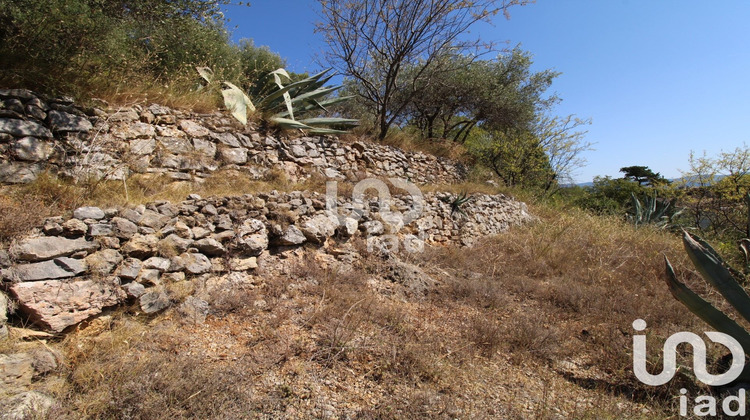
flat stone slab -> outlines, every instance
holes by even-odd
[[[43,280],[61,279],[74,277],[87,271],[87,266],[84,261],[65,257],[61,257],[53,260],[35,263],[18,265],[8,270],[12,281],[25,282],[31,282]]]
[[[32,262],[48,260],[57,257],[68,256],[81,251],[90,252],[96,250],[98,246],[95,242],[89,241],[83,238],[74,239],[70,239],[59,237],[38,237],[34,238],[28,238],[17,243],[11,249],[11,254],[17,259],[21,261],[28,261]]]
[[[46,328],[55,332],[60,332],[69,326],[76,324],[102,312],[103,308],[116,305],[126,299],[125,293],[120,287],[113,284],[94,280],[74,281],[49,280],[36,282],[18,283],[11,285],[10,290],[18,301],[20,310],[27,315],[35,322]]]
[[[6,133],[18,137],[30,136],[44,138],[53,138],[52,132],[41,124],[36,122],[18,119],[6,118],[0,118],[0,133]]]
[[[55,110],[52,110],[48,112],[47,122],[52,129],[56,132],[88,132],[93,129],[93,125],[87,118]]]

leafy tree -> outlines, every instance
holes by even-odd
[[[486,20],[500,12],[506,13],[511,5],[526,4],[528,0],[490,0],[468,1],[434,0],[320,0],[322,21],[316,27],[324,36],[329,48],[326,53],[329,62],[341,72],[357,81],[357,94],[365,101],[376,120],[380,140],[385,138],[389,128],[401,117],[404,109],[418,92],[419,81],[431,71],[436,60],[450,48],[460,53],[475,54],[482,45],[479,40],[466,40],[460,36],[476,22]],[[405,78],[404,71],[410,64],[418,67]]]
[[[620,168],[619,172],[625,173],[623,178],[638,182],[638,186],[645,185],[649,186],[666,184],[670,182],[658,173],[656,173],[646,166],[630,166],[626,167]]]

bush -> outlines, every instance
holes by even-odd
[[[205,1],[197,0],[155,1],[135,0],[126,2],[111,0],[0,0],[0,83],[6,86],[27,87],[43,93],[63,93],[81,97],[124,88],[172,85],[172,89],[188,89],[194,82],[193,65],[209,64],[225,78],[236,79],[240,73],[238,48],[230,44],[220,7],[225,0]]]

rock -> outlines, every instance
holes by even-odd
[[[178,255],[185,252],[193,245],[193,241],[189,239],[182,238],[176,234],[170,234],[170,235],[158,242],[158,248],[163,256],[171,256]]]
[[[150,210],[145,210],[139,222],[139,226],[145,226],[157,230],[161,229],[171,218],[154,211]]]
[[[257,257],[250,257],[248,258],[233,258],[230,262],[230,269],[233,271],[246,271],[252,269],[258,268]]]
[[[34,162],[45,161],[53,154],[53,147],[50,142],[38,139],[34,137],[24,137],[11,144],[10,150],[17,159],[27,161]]]
[[[144,139],[139,139],[133,140],[129,142],[130,147],[129,149],[131,153],[137,156],[148,155],[152,154],[156,149],[156,140],[152,138],[146,138]]]
[[[357,232],[358,228],[358,223],[356,219],[350,217],[346,217],[341,222],[336,231],[343,236],[348,237],[352,236]]]
[[[144,268],[140,270],[140,271],[136,281],[138,283],[151,286],[160,285],[161,283],[160,279],[161,271],[154,269],[148,269]]]
[[[0,249],[0,268],[6,268],[11,266],[11,260],[9,255],[7,251]]]
[[[7,326],[6,327],[9,302],[5,294],[0,290],[0,340],[7,337],[8,333]]]
[[[166,258],[156,257],[152,257],[143,262],[143,268],[150,269],[154,269],[160,272],[164,272],[168,270],[170,266],[170,260]]]
[[[0,89],[0,98],[16,98],[24,100],[30,100],[28,101],[38,100],[37,96],[32,91],[25,89]]]
[[[45,138],[49,139],[53,137],[52,132],[41,124],[33,121],[17,119],[4,118],[0,118],[0,133],[6,133],[18,137],[30,136],[40,138]]]
[[[31,352],[32,365],[34,370],[34,378],[43,376],[57,369],[58,365],[56,355],[49,350],[42,348],[37,348]]]
[[[295,157],[299,158],[308,156],[307,155],[307,153],[303,145],[292,145],[290,149],[291,154]]]
[[[244,165],[247,161],[247,150],[243,148],[228,148],[220,150],[220,156],[223,162],[229,164]]]
[[[54,132],[88,132],[93,129],[93,125],[87,118],[55,110],[50,110],[47,114],[47,123]]]
[[[64,222],[62,226],[64,235],[70,237],[79,237],[85,235],[88,231],[88,225],[81,220],[74,218]]]
[[[31,383],[33,375],[33,370],[32,357],[26,353],[18,353],[14,354],[0,354],[0,384],[2,384],[2,391],[9,393],[24,391]]]
[[[92,237],[104,237],[112,235],[113,231],[111,224],[101,223],[97,223],[93,224],[89,227],[88,235]]]
[[[158,141],[160,145],[171,153],[180,155],[189,153],[193,152],[193,147],[191,143],[187,140],[183,138],[175,137],[159,137]]]
[[[146,293],[146,287],[141,284],[137,282],[132,282],[126,284],[122,286],[123,289],[126,293],[128,297],[133,298],[138,298],[142,296],[142,295]]]
[[[206,301],[190,295],[179,307],[179,312],[191,322],[198,324],[203,324],[209,311],[209,305]]]
[[[260,255],[260,253],[268,247],[268,234],[264,223],[256,219],[246,219],[237,231],[237,239],[240,245],[239,246],[241,251],[249,255],[254,256]]]
[[[209,256],[220,256],[226,254],[227,250],[222,244],[214,239],[210,238],[206,238],[195,242],[194,245],[200,252]]]
[[[101,208],[97,207],[82,207],[74,210],[73,215],[74,218],[82,220],[89,219],[99,220],[105,218],[105,213]]]
[[[26,391],[0,401],[0,420],[23,420],[31,418],[47,418],[47,415],[54,402],[52,398],[36,391]]]
[[[42,172],[43,166],[38,163],[28,163],[9,161],[11,162],[0,162],[0,183],[13,184],[24,184],[32,182],[36,179],[38,174]]]
[[[210,272],[212,266],[209,258],[202,254],[198,253],[185,253],[178,256],[179,260],[187,273],[196,275],[200,274],[204,274]]]
[[[10,290],[18,302],[20,311],[27,315],[35,322],[54,332],[60,332],[69,326],[74,325],[90,317],[101,313],[103,308],[116,305],[125,299],[125,293],[115,284],[92,280],[72,281],[49,280],[34,282],[18,283],[10,285]]]
[[[131,109],[125,110],[120,110],[116,112],[109,115],[108,120],[110,123],[119,122],[130,122],[139,120],[139,116],[137,112]]]
[[[42,230],[47,236],[55,236],[59,235],[63,233],[63,229],[60,223],[62,223],[62,217],[57,217],[53,218],[49,218],[46,220]]]
[[[321,243],[325,242],[327,238],[334,235],[338,226],[338,219],[335,215],[329,214],[319,214],[303,223],[302,231],[307,239],[316,243]]]
[[[109,275],[119,263],[123,261],[123,256],[117,251],[113,249],[104,249],[104,250],[94,253],[86,257],[84,261],[88,267],[90,273],[102,276]]]
[[[206,128],[202,126],[194,121],[190,120],[181,120],[178,125],[188,136],[193,137],[205,137],[209,135],[210,131]]]
[[[220,143],[233,148],[237,148],[242,147],[236,136],[231,133],[210,133],[210,138],[219,142]]]
[[[384,232],[384,227],[381,221],[374,220],[370,221],[364,223],[363,226],[368,237],[369,236],[373,236],[382,235]]]
[[[147,292],[141,296],[139,300],[141,309],[145,314],[152,314],[163,310],[171,306],[172,302],[166,292],[162,290],[157,290],[153,291]]]
[[[289,225],[282,235],[278,238],[276,242],[280,245],[298,245],[304,243],[306,240],[306,238],[302,231],[294,225]]]
[[[428,275],[418,266],[408,263],[400,261],[395,261],[388,265],[388,269],[387,278],[406,287],[410,293],[417,295],[424,295],[438,283]]]
[[[112,230],[115,237],[122,239],[129,239],[136,235],[138,231],[138,226],[134,223],[124,218],[120,217],[115,217],[111,219]]]
[[[130,281],[135,280],[138,276],[140,272],[142,267],[142,263],[139,259],[133,258],[127,258],[118,268],[115,274],[117,276],[123,280]]]
[[[212,158],[216,155],[217,147],[213,142],[206,140],[198,138],[193,138],[193,145],[196,151],[197,152],[208,157]]]
[[[131,257],[142,259],[148,258],[154,255],[158,242],[158,238],[154,235],[147,235],[137,234],[125,244],[121,247],[121,251],[125,254]]]
[[[60,279],[74,277],[87,271],[87,267],[84,261],[65,257],[53,259],[54,260],[28,264],[18,265],[8,270],[10,276],[13,281],[22,282],[32,282],[42,280]]]

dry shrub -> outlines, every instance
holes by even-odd
[[[485,357],[490,358],[494,356],[498,350],[500,350],[505,340],[506,331],[494,320],[483,315],[476,316],[471,320],[469,329],[467,332],[467,338],[480,352]]]
[[[48,206],[40,200],[32,196],[12,197],[0,195],[0,243],[7,242],[15,238],[21,237],[35,227],[40,225],[46,217],[52,215],[55,209]]]

